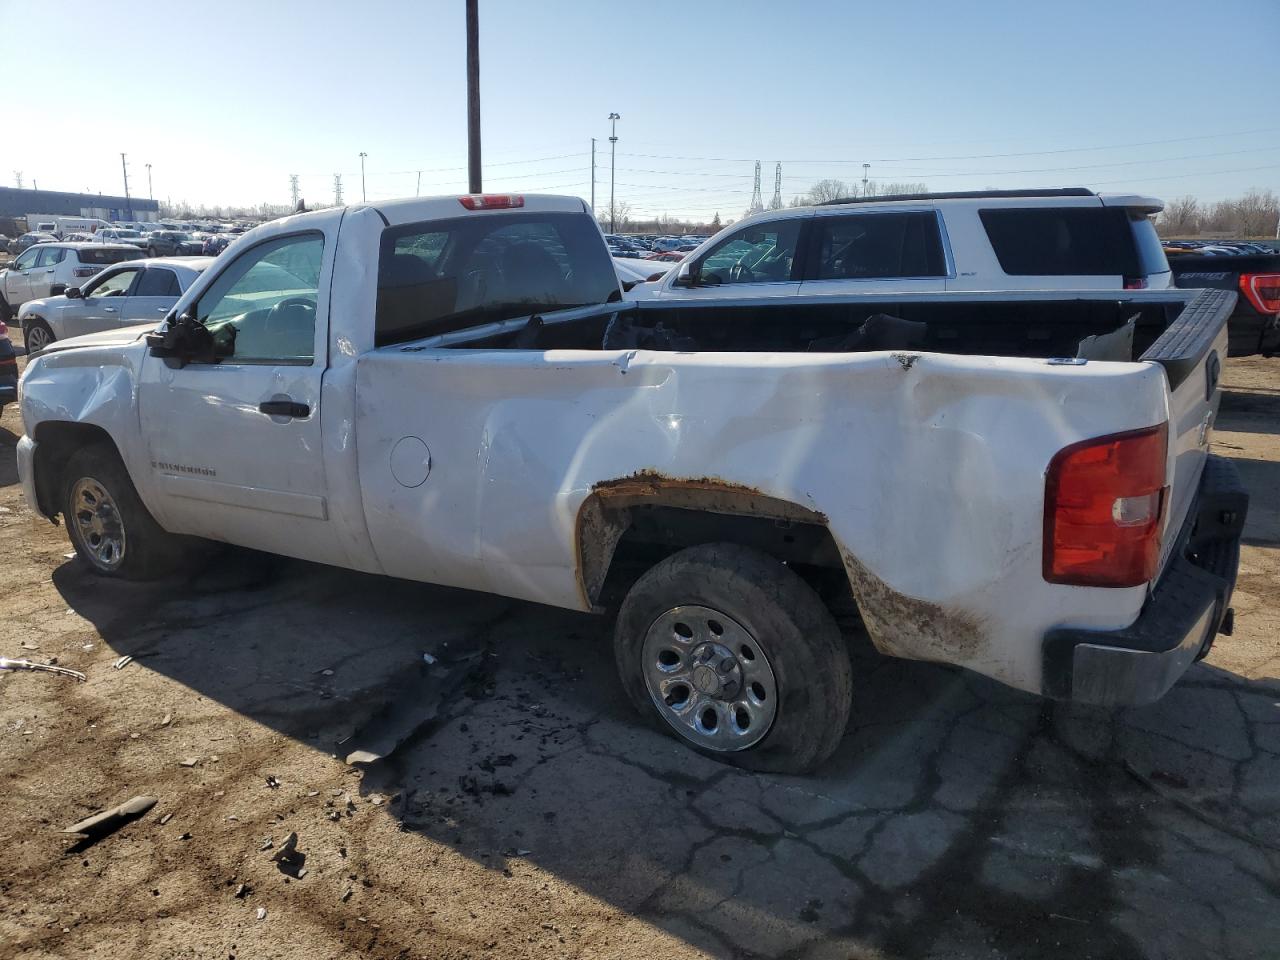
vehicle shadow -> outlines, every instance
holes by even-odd
[[[1280,435],[1280,390],[1252,387],[1247,389],[1233,388],[1223,388],[1216,428],[1220,430]]]
[[[19,437],[8,429],[0,426],[0,487],[8,486],[19,483],[16,462],[16,447]]]
[[[1232,457],[1232,462],[1238,470],[1245,486],[1251,493],[1247,523],[1242,542],[1251,546],[1274,547],[1280,546],[1280,498],[1262,495],[1262,491],[1274,491],[1280,488],[1280,461]]]
[[[360,792],[390,798],[382,807],[401,827],[492,870],[495,884],[516,883],[530,865],[717,956],[846,956],[872,950],[891,956],[1258,956],[1280,938],[1275,833],[1279,683],[1252,681],[1202,663],[1157,705],[1125,712],[1052,704],[953,668],[885,659],[857,646],[851,727],[837,755],[813,777],[747,773],[695,754],[633,713],[616,680],[607,619],[229,549],[195,573],[160,584],[103,582],[68,562],[53,573],[55,587],[115,651],[311,748],[344,756],[371,718],[440,669],[460,671],[431,721],[388,759],[366,765]],[[532,921],[555,919],[558,905],[522,886]],[[466,910],[438,902],[439,916],[466,928]]]

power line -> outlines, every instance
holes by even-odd
[[[1209,134],[1187,137],[1104,145],[1032,151],[962,155],[886,158],[857,158],[803,159],[783,158],[786,163],[844,163],[859,164],[868,161],[875,163],[914,162],[925,161],[1007,158],[1105,150],[1186,142],[1256,134],[1277,132],[1280,128],[1268,128],[1234,133]],[[634,153],[630,156],[649,158],[720,162],[751,162],[751,158],[735,157],[716,157]]]

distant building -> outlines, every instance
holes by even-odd
[[[0,187],[0,219],[19,219],[31,214],[94,218],[112,221],[124,220],[155,221],[159,220],[159,204],[154,200],[97,194],[61,192]]]

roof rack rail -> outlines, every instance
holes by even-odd
[[[941,192],[931,192],[911,194],[840,198],[821,202],[820,206],[845,204],[913,200],[972,199],[1005,198],[1076,197],[1097,196],[1094,191],[1081,187],[992,190]]]

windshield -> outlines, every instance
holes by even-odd
[[[381,245],[375,343],[379,345],[405,341],[466,326],[566,308],[605,302],[620,295],[617,277],[607,250],[592,220],[580,214],[555,213],[485,214],[444,221],[433,221],[385,229]]]

